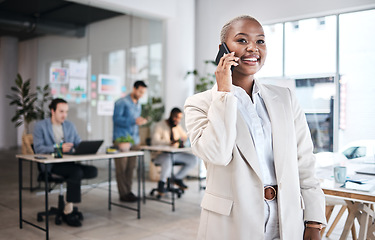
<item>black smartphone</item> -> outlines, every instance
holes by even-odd
[[[223,42],[220,47],[219,50],[218,54],[217,54],[215,62],[216,62],[216,65],[218,65],[220,61],[220,59],[224,56],[224,52],[226,54],[230,53],[230,52],[225,42]]]
[[[225,54],[231,53],[230,52],[225,42],[223,42],[220,47],[219,50],[218,54],[217,54],[215,62],[216,62],[216,65],[218,65],[220,61],[220,60],[223,56],[225,52]],[[232,65],[231,67],[231,71],[233,72],[233,68],[236,67]]]

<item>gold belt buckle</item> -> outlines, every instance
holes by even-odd
[[[265,186],[264,189],[264,199],[267,201],[271,201],[275,199],[276,197],[276,189],[272,186]],[[270,191],[271,196],[269,199],[266,193],[266,192],[270,190],[267,189],[270,189],[271,193]]]

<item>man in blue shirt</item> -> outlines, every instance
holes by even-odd
[[[62,149],[63,153],[70,153],[77,147],[81,140],[73,123],[66,120],[69,108],[67,102],[63,99],[57,98],[52,100],[49,106],[51,117],[37,122],[34,128],[33,137],[33,144],[35,153],[49,154],[54,152],[54,145],[62,143]],[[68,225],[77,227],[82,226],[79,217],[76,211],[73,211],[73,203],[77,203],[81,202],[81,179],[87,179],[97,177],[97,168],[93,166],[82,165],[74,162],[65,162],[67,163],[62,163],[47,165],[47,171],[61,176],[65,179],[67,184],[66,203],[64,209],[63,219]]]
[[[117,100],[115,103],[113,118],[113,142],[119,137],[130,135],[134,141],[134,145],[131,149],[135,149],[140,142],[139,133],[139,126],[147,123],[147,119],[140,117],[141,111],[141,106],[138,100],[147,92],[147,85],[142,81],[136,81],[134,85],[131,93],[124,97]],[[132,181],[134,169],[136,165],[136,157],[124,158],[116,158],[115,160],[117,185],[121,201],[130,202],[134,202],[138,199],[131,191]]]

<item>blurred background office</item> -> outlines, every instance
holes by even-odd
[[[3,171],[0,186],[5,197],[1,200],[2,224],[2,236],[27,238],[35,234],[28,229],[18,230],[17,162],[14,155],[19,149],[25,129],[23,125],[17,128],[11,120],[16,108],[5,96],[10,93],[18,72],[24,80],[31,79],[31,92],[48,84],[50,96],[67,99],[70,108],[69,119],[75,124],[82,139],[104,139],[101,151],[112,143],[112,118],[114,102],[131,91],[134,81],[143,79],[148,86],[147,94],[140,101],[143,105],[143,115],[150,118],[151,123],[140,129],[141,143],[145,144],[150,134],[153,122],[166,118],[173,107],[183,107],[186,97],[212,86],[215,67],[212,63],[218,50],[220,29],[229,19],[242,14],[250,14],[261,21],[265,29],[268,51],[267,62],[257,76],[261,81],[289,87],[295,92],[307,118],[317,153],[342,151],[345,156],[365,156],[374,162],[374,141],[358,141],[375,138],[373,123],[375,118],[375,80],[375,4],[374,0],[358,0],[354,1],[332,0],[301,1],[295,0],[279,0],[260,1],[237,0],[235,5],[223,0],[0,0],[0,161]],[[198,225],[202,191],[191,191],[179,200],[178,212],[171,212],[151,202],[142,210],[142,221],[133,221],[135,216],[119,211],[110,211],[96,207],[107,200],[107,193],[99,187],[83,197],[91,198],[81,206],[88,214],[88,220],[96,218],[81,232],[53,229],[61,239],[71,239],[78,236],[104,239],[101,234],[110,232],[122,239],[125,235],[132,239],[153,239],[158,236],[162,239],[194,239]],[[97,182],[107,181],[105,164],[94,161],[100,172]],[[32,204],[43,196],[29,194]],[[330,239],[338,239],[340,232],[338,227],[337,234]],[[34,239],[41,239],[42,233],[38,233]],[[29,209],[33,217],[37,209]],[[32,121],[28,132],[32,133],[33,125]],[[147,182],[149,189],[156,184]],[[197,186],[193,181],[189,181],[190,186]]]
[[[200,76],[210,76],[216,67],[206,60],[213,60],[218,49],[220,27],[229,19],[240,14],[251,14],[264,24],[269,52],[267,63],[257,77],[263,81],[288,86],[295,91],[306,114],[315,144],[315,152],[334,151],[354,140],[374,138],[375,132],[373,125],[375,110],[372,105],[375,101],[374,63],[375,59],[375,4],[373,0],[344,1],[339,0],[304,2],[292,0],[282,2],[273,0],[266,3],[243,0],[229,6],[227,1],[208,0],[194,1],[158,0],[121,1],[111,0],[32,0],[28,1],[14,0],[0,0],[0,72],[1,96],[8,94],[18,72],[25,79],[31,78],[32,89],[49,84],[52,96],[67,99],[71,109],[70,120],[76,123],[81,139],[105,139],[103,147],[111,145],[113,102],[129,92],[134,81],[140,79],[146,81],[149,87],[148,94],[140,102],[152,109],[171,109],[173,105],[182,107],[186,98],[194,93],[197,79],[191,75],[185,77],[187,72],[196,69]],[[15,107],[9,107],[9,100],[2,97],[0,101],[0,150],[21,145],[22,128],[15,128],[10,120]],[[147,137],[150,130],[146,128],[143,134]]]

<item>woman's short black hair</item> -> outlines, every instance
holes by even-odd
[[[62,103],[66,103],[67,105],[67,101],[63,100],[65,99],[60,98],[56,98],[52,100],[49,106],[49,108],[52,112],[52,110],[56,111],[57,105],[57,104]]]

